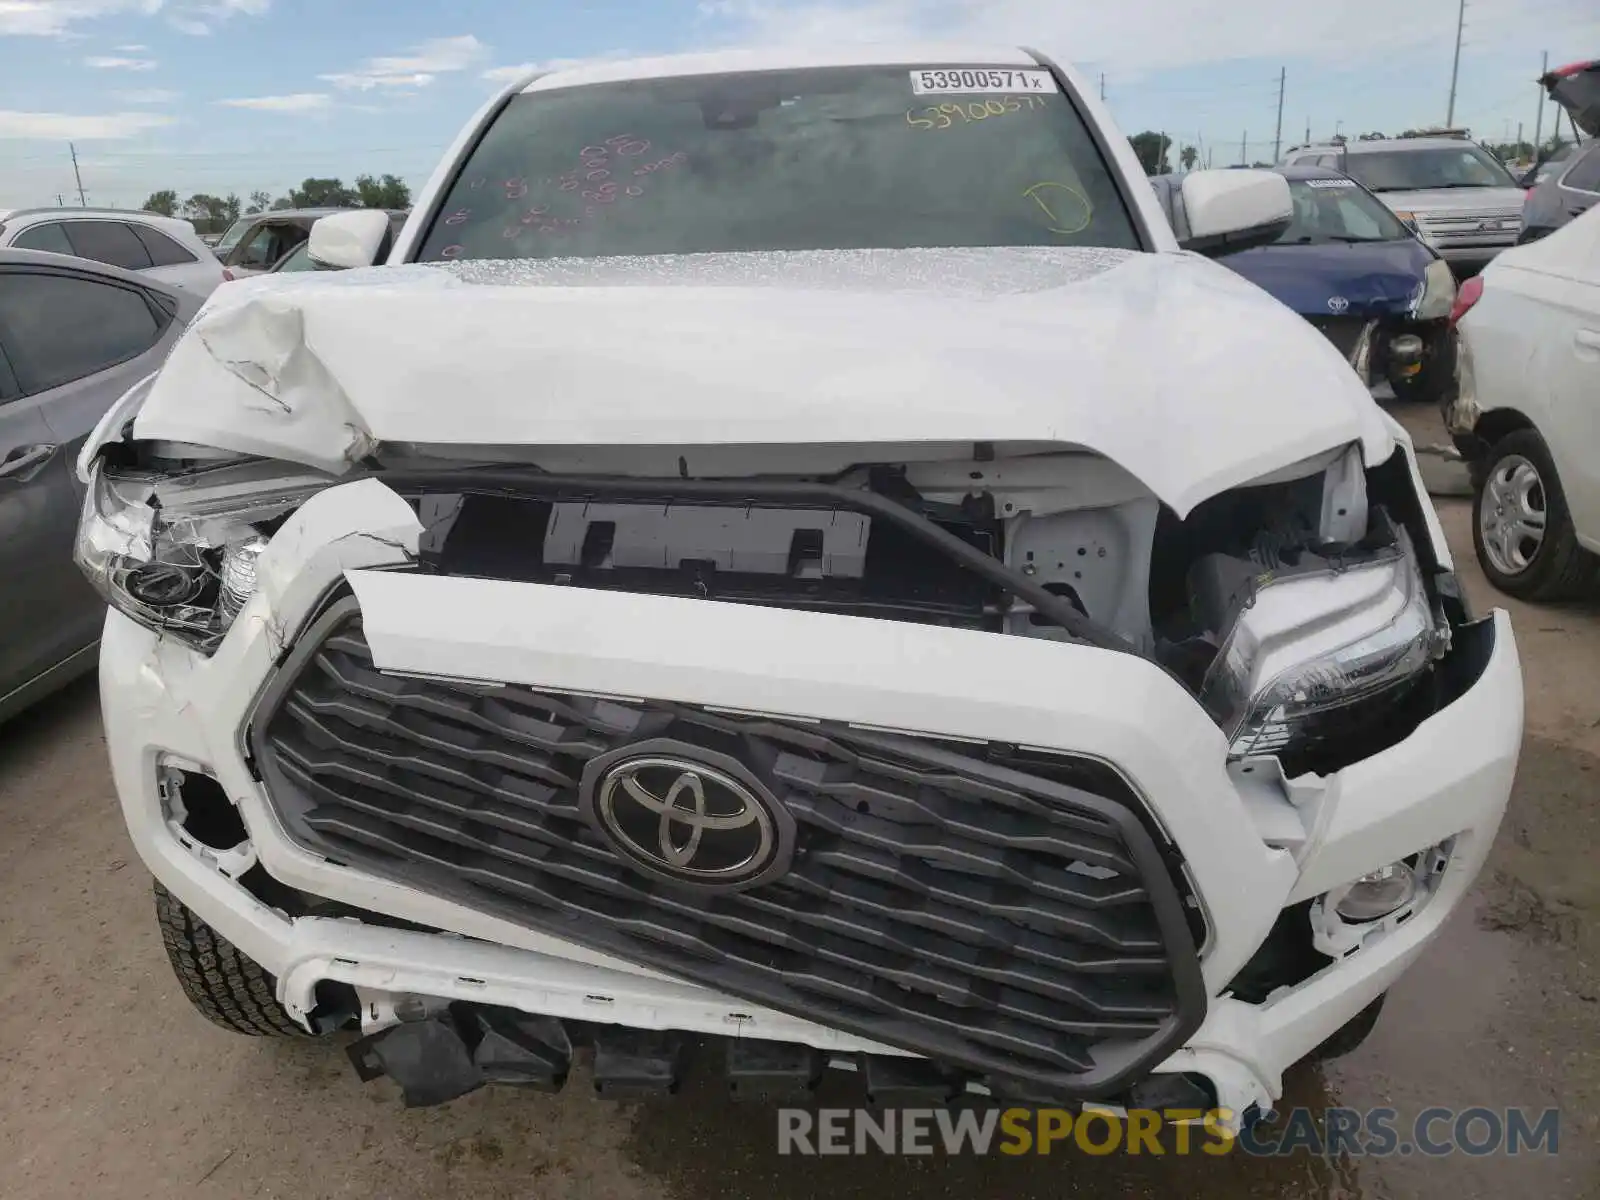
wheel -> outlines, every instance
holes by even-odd
[[[258,1036],[303,1037],[312,1036],[294,1021],[275,997],[275,980],[258,965],[212,929],[157,882],[154,886],[156,914],[168,958],[187,998],[210,1021],[233,1032]]]
[[[1484,459],[1480,484],[1474,490],[1473,533],[1476,552],[1485,574],[1496,587],[1517,598],[1557,601],[1584,593],[1600,562],[1578,544],[1557,473],[1545,442],[1535,430],[1523,429],[1509,434],[1494,445]]]
[[[1383,993],[1311,1052],[1307,1059],[1314,1062],[1320,1062],[1343,1056],[1353,1051],[1364,1042],[1375,1026],[1386,998],[1387,993]]]

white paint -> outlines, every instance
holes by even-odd
[[[1468,412],[1464,421],[1474,423],[1482,414],[1509,409],[1527,418],[1542,436],[1552,456],[1580,544],[1600,554],[1600,408],[1594,401],[1600,393],[1600,207],[1594,208],[1543,239],[1503,252],[1482,273],[1483,294],[1459,325],[1471,386],[1464,371],[1463,400],[1475,399],[1478,413]]]
[[[1293,203],[1287,180],[1275,172],[1263,170],[1214,170],[1189,172],[1182,179],[1182,197],[1191,239],[1202,239],[1259,228],[1290,220],[1293,213]]]
[[[1320,452],[1358,441],[1369,466],[1388,457],[1394,442],[1379,410],[1326,338],[1236,274],[1195,256],[1079,250],[997,249],[839,252],[454,265],[301,275],[272,289],[222,290],[175,347],[134,425],[140,437],[195,442],[342,471],[369,441],[512,448],[580,447],[857,445],[983,441],[1092,449],[1124,467],[1181,515],[1210,495]],[[264,399],[258,376],[278,377],[291,357],[325,384]]]
[[[355,268],[371,266],[376,262],[381,244],[389,232],[390,220],[388,213],[382,210],[356,210],[321,218],[313,224],[309,237],[308,254],[315,263],[334,268]]]

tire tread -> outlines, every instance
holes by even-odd
[[[276,999],[274,978],[194,914],[158,882],[154,884],[155,913],[168,959],[186,997],[202,1015],[219,1026],[234,1032],[256,1036],[309,1037]]]

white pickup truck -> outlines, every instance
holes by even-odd
[[[732,53],[579,67],[524,79],[488,104],[448,152],[381,267],[244,282],[218,291],[157,374],[127,396],[87,445],[79,561],[110,602],[100,663],[107,741],[128,829],[152,874],[167,951],[189,997],[213,1021],[250,1034],[362,1033],[350,1052],[364,1076],[391,1075],[411,1105],[443,1101],[488,1083],[560,1087],[576,1065],[608,1096],[671,1092],[688,1069],[722,1073],[738,1095],[807,1095],[829,1068],[850,1067],[871,1095],[1223,1108],[1236,1121],[1270,1105],[1290,1064],[1358,1042],[1386,993],[1464,898],[1502,819],[1521,739],[1521,669],[1506,615],[1469,615],[1407,441],[1321,334],[1204,253],[1276,237],[1291,207],[1279,175],[1197,171],[1183,181],[1190,240],[1177,244],[1126,141],[1074,71],[1027,49],[909,45],[903,51]],[[327,266],[370,267],[389,225],[381,212],[320,221],[310,254]]]

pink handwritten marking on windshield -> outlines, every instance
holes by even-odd
[[[447,217],[444,223],[448,226],[458,226],[466,223],[469,219],[473,210],[469,208],[464,208],[459,210]]]
[[[481,190],[487,181],[487,177],[478,177],[469,184],[469,189],[474,191]]]
[[[519,177],[505,181],[505,195],[508,200],[514,200],[523,198],[528,194],[529,188],[527,182],[524,178]]]
[[[463,245],[457,244],[445,247],[441,252],[441,257],[449,259],[458,257],[466,250]]]

